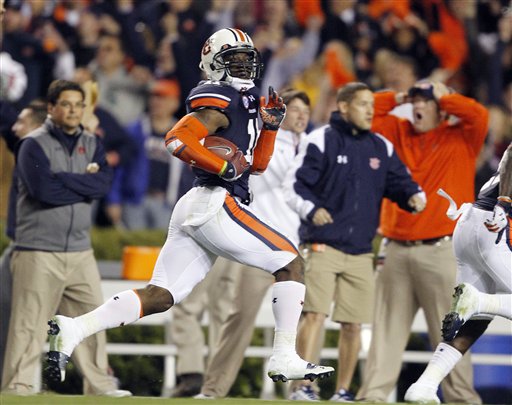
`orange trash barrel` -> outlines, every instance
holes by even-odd
[[[135,280],[142,280],[147,281],[151,279],[152,273],[158,256],[161,249],[160,247],[138,246],[127,246],[123,248],[122,267],[122,276],[124,279]]]

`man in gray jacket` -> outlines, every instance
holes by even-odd
[[[18,191],[16,206],[15,247],[11,261],[11,270],[13,278],[13,299],[2,382],[4,392],[22,395],[36,393],[36,372],[46,337],[46,320],[57,312],[70,316],[76,316],[89,311],[103,302],[99,274],[91,246],[90,236],[92,200],[103,196],[109,189],[112,175],[106,161],[102,145],[94,135],[85,131],[81,125],[84,109],[84,92],[78,84],[63,80],[55,80],[49,87],[47,96],[49,116],[43,125],[28,135],[21,145],[17,157]],[[130,392],[117,389],[115,382],[108,372],[105,333],[90,337],[78,346],[73,355],[75,364],[84,377],[84,393],[90,395],[129,396]]]

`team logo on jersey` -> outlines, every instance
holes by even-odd
[[[375,170],[379,169],[381,160],[377,158],[370,158],[369,160],[369,164],[371,168]]]
[[[244,95],[242,98],[242,101],[245,108],[248,109],[249,107],[249,101],[248,97]]]

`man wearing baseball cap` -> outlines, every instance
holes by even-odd
[[[383,92],[375,94],[375,113],[372,130],[381,133],[392,142],[399,156],[410,170],[413,178],[426,192],[429,203],[421,214],[410,214],[385,200],[382,208],[380,228],[384,238],[386,257],[382,271],[377,278],[372,340],[362,386],[356,398],[384,403],[395,386],[401,369],[402,354],[407,344],[415,315],[422,307],[427,321],[432,348],[441,341],[441,321],[450,308],[452,292],[456,282],[456,265],[451,238],[455,224],[446,215],[446,201],[436,193],[439,188],[446,190],[458,204],[474,200],[474,181],[476,161],[488,131],[488,112],[483,106],[472,99],[453,92],[440,82],[418,81],[407,93]],[[473,387],[471,362],[467,354],[442,384],[445,401],[478,404],[482,401]],[[408,102],[412,104],[413,122],[388,114],[395,106]]]

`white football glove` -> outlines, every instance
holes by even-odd
[[[498,233],[504,229],[508,224],[508,215],[506,211],[507,207],[500,201],[495,205],[492,218],[485,221],[484,224],[489,231],[494,233]],[[511,203],[508,203],[509,208]]]

